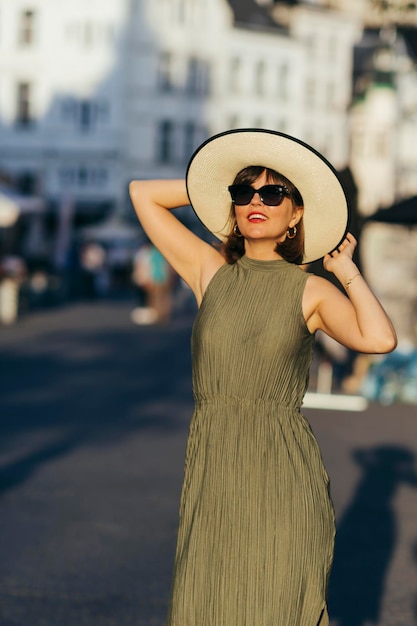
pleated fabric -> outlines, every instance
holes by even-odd
[[[306,326],[302,311],[302,296],[308,275],[298,267],[283,261],[257,261],[244,257],[235,264],[222,266],[209,284],[193,328],[192,347],[195,408],[188,436],[171,600],[167,626],[327,626],[326,594],[334,541],[334,512],[329,493],[329,481],[315,437],[300,409],[307,386],[313,339]]]

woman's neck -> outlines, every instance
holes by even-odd
[[[252,259],[257,260],[263,260],[267,261],[272,260],[279,260],[283,258],[275,251],[276,242],[271,246],[271,242],[259,241],[251,241],[245,240],[245,256]]]

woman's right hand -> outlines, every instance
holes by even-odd
[[[171,210],[179,207],[188,205],[189,201],[184,180],[169,180],[160,180],[132,181],[129,187],[130,197],[141,225],[152,242],[161,252],[168,262],[190,287],[194,293],[198,303],[202,300],[205,290],[212,277],[217,270],[225,261],[221,254],[212,246],[203,241],[174,216]]]

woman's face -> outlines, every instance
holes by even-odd
[[[291,197],[285,196],[281,204],[277,206],[270,206],[263,203],[258,194],[254,194],[249,204],[245,205],[235,205],[234,209],[237,223],[240,233],[248,240],[269,240],[275,243],[285,241],[287,230],[296,225],[301,218],[303,213],[303,208],[294,208]],[[268,180],[265,170],[251,185],[255,189],[259,189],[265,185],[270,184],[274,184],[274,180]]]

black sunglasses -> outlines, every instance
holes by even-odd
[[[266,185],[258,189],[255,189],[249,185],[245,184],[235,184],[228,187],[233,203],[237,205],[246,205],[250,203],[255,193],[258,193],[261,200],[265,205],[272,206],[277,206],[282,203],[285,197],[289,197],[292,195],[284,185]]]

